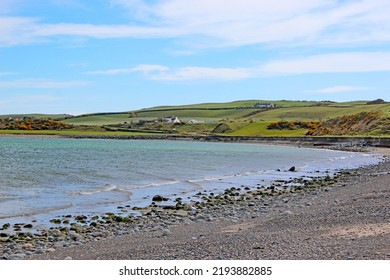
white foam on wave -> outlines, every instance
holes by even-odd
[[[348,156],[350,157],[344,156],[341,156],[337,157],[329,158],[329,161],[333,162],[334,161],[341,160],[345,160],[349,158],[351,158],[354,156]]]
[[[119,189],[117,186],[109,184],[107,184],[102,187],[97,189],[87,191],[83,191],[77,192],[77,194],[82,195],[91,195],[100,193],[104,192],[108,192],[116,190],[120,190]]]
[[[177,184],[182,182],[177,180],[173,180],[171,181],[162,181],[150,183],[142,185],[130,185],[122,187],[121,190],[141,189],[148,188],[156,187],[160,187],[168,185],[172,185]]]
[[[119,186],[110,184],[106,184],[99,188],[90,190],[82,191],[77,192],[76,194],[83,195],[92,195],[101,193],[105,192],[120,191],[125,192],[129,192],[130,190],[134,190],[147,188],[156,187],[161,187],[167,185],[172,185],[180,183],[180,181],[175,180],[173,181],[163,181],[150,183],[142,185],[135,185]]]
[[[211,177],[207,177],[199,179],[189,180],[187,180],[187,182],[192,183],[199,183],[213,181],[217,181],[239,177],[244,177],[262,174],[265,174],[273,172],[275,170],[262,170],[258,171],[251,171],[239,173],[228,175]]]

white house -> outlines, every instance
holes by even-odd
[[[162,118],[162,122],[169,123],[182,123],[182,122],[178,117],[174,116],[170,116],[168,117],[164,117]]]

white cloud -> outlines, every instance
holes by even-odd
[[[19,17],[0,17],[0,47],[5,46],[9,46],[22,44],[29,43],[33,41],[39,39],[33,34],[34,28],[36,25],[36,21],[35,19]]]
[[[143,64],[144,65],[139,65],[135,67],[127,68],[120,68],[103,70],[99,70],[86,72],[86,74],[94,74],[109,75],[124,74],[129,73],[140,72],[146,74],[157,72],[167,71],[168,69],[167,67],[159,65],[155,65]]]
[[[97,75],[112,75],[123,74],[130,73],[134,72],[133,68],[117,68],[115,69],[100,70],[90,71],[89,71],[84,74]]]
[[[336,86],[319,89],[313,90],[308,91],[308,92],[319,93],[330,93],[330,94],[346,92],[359,91],[369,90],[372,89],[367,87],[353,86],[344,86],[338,85],[340,86]]]
[[[66,36],[87,37],[99,39],[118,38],[124,38],[133,37],[140,38],[163,37],[172,37],[180,35],[177,30],[172,28],[156,27],[143,27],[123,25],[104,25],[82,24],[63,23],[59,24],[36,24],[33,32],[34,36],[39,37]]]
[[[44,79],[25,79],[23,80],[1,81],[0,82],[0,88],[6,88],[10,89],[15,88],[40,89],[63,89],[70,88],[81,87],[89,85],[89,82],[85,81],[59,81]]]
[[[318,73],[344,73],[371,72],[390,71],[390,52],[352,52],[348,53],[338,53],[317,55],[294,59],[273,61],[263,64],[258,70],[264,74],[273,75],[288,75],[295,74]]]
[[[387,17],[390,12],[390,2],[386,0],[370,0],[350,1],[328,0],[295,0],[293,4],[288,0],[271,1],[267,0],[245,0],[237,1],[215,0],[173,0],[159,1],[153,4],[149,4],[145,1],[125,0],[113,0],[117,4],[121,4],[137,15],[142,14],[146,22],[158,23],[161,25],[179,29],[186,35],[201,35],[212,38],[218,41],[219,45],[243,45],[264,43],[285,42],[299,44],[328,44],[333,45],[355,43],[370,43],[378,41],[390,42],[390,24]]]
[[[164,81],[177,81],[200,80],[238,80],[247,79],[253,77],[250,69],[240,68],[220,68],[198,67],[185,67],[174,70],[161,72],[151,76],[150,75],[150,79]]]
[[[142,72],[146,73],[153,72],[159,72],[166,71],[170,68],[161,65],[157,65],[141,64],[143,65],[139,65],[133,68],[133,71],[138,72]]]
[[[112,75],[132,73],[136,73],[136,72],[144,74],[147,79],[163,81],[176,81],[199,80],[235,80],[246,79],[252,77],[252,70],[248,68],[221,68],[199,67],[185,67],[173,69],[160,65],[145,65],[147,64],[129,68],[122,68],[102,70],[92,71],[85,73],[88,74],[93,74]]]
[[[171,68],[161,65],[152,65],[146,64],[128,68],[121,68],[101,70],[86,72],[86,74],[114,75],[121,74],[140,73],[144,74],[147,79],[161,81],[177,81],[200,80],[240,80],[259,77],[285,75],[293,75],[323,73],[350,73],[379,72],[390,71],[390,52],[353,52],[349,53],[336,53],[317,55],[293,59],[278,60],[266,62],[258,66],[244,67],[228,67],[220,68],[192,66],[176,68]],[[334,90],[346,90],[349,88],[336,88]]]
[[[290,0],[271,1],[267,0],[245,0],[237,1],[215,0],[169,0],[152,2],[139,0],[110,0],[111,5],[119,5],[128,10],[131,14],[144,23],[123,24],[119,25],[62,23],[45,23],[44,19],[16,18],[0,18],[0,45],[11,45],[27,43],[58,36],[82,37],[103,39],[108,38],[154,38],[158,37],[171,38],[197,38],[197,44],[208,47],[223,46],[237,46],[255,44],[273,43],[295,45],[319,45],[340,46],[362,44],[386,43],[390,42],[390,22],[388,18],[390,11],[390,0],[370,0],[350,1],[328,0],[295,0],[293,4]]]

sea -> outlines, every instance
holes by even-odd
[[[3,223],[33,222],[43,225],[50,219],[64,215],[95,215],[118,211],[118,207],[143,207],[151,204],[154,195],[161,195],[170,199],[167,203],[173,203],[175,198],[181,198],[186,202],[191,202],[197,192],[222,193],[226,188],[247,186],[251,188],[269,186],[274,180],[287,180],[298,177],[332,176],[340,170],[360,167],[380,162],[380,156],[366,153],[356,153],[330,150],[254,144],[250,143],[220,143],[187,141],[80,139],[24,137],[0,137],[0,228]],[[296,172],[287,171],[293,166],[296,168]]]

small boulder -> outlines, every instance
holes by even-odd
[[[288,211],[284,211],[284,212],[280,214],[283,216],[288,216],[293,215],[293,212],[289,210],[286,210]]]
[[[10,257],[11,260],[24,260],[26,256],[26,254],[22,253],[18,253],[20,254],[12,254]]]
[[[70,232],[69,237],[71,240],[76,241],[82,240],[83,238],[81,235],[75,232]]]
[[[164,229],[162,233],[163,238],[164,237],[173,235],[172,234],[172,232],[168,229]]]
[[[294,172],[296,171],[296,167],[294,166],[293,166],[287,171]]]
[[[153,195],[152,201],[157,202],[168,201],[168,198],[166,198],[160,195],[155,195],[154,197]]]

